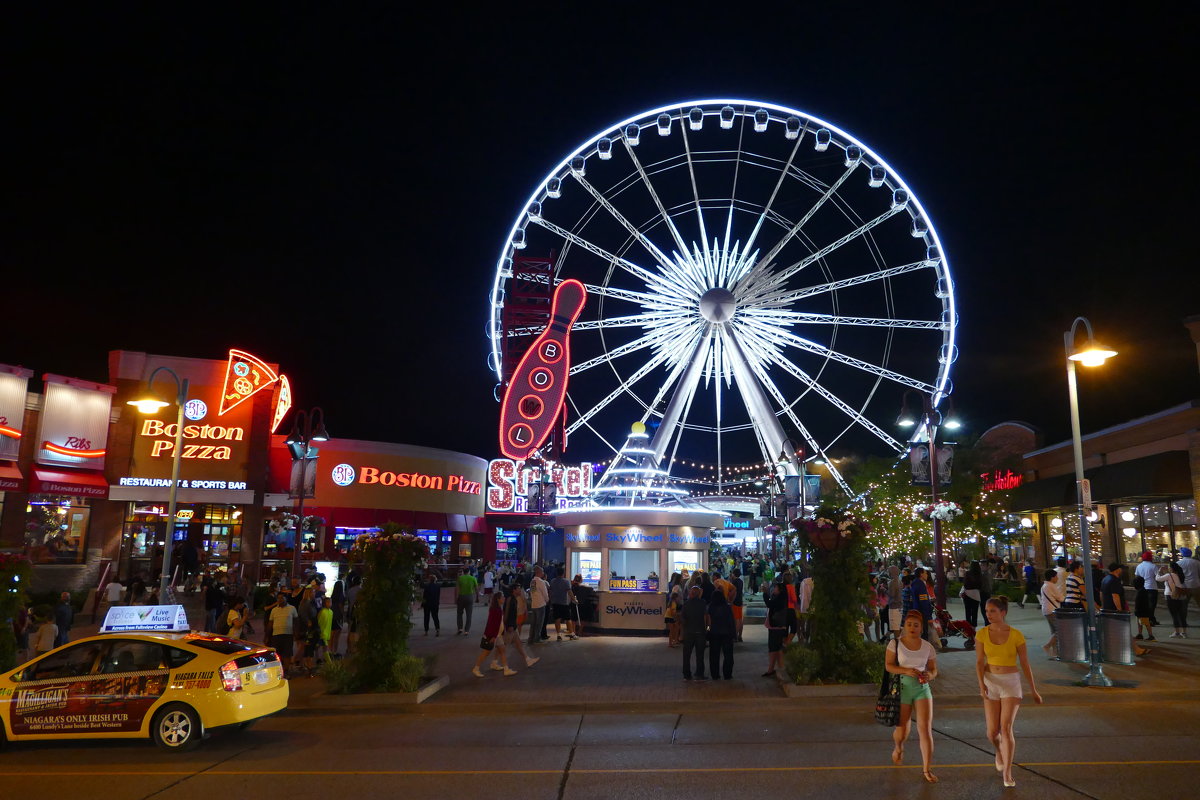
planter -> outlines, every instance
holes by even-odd
[[[421,686],[414,692],[379,692],[352,694],[329,694],[321,691],[311,697],[309,705],[318,708],[373,708],[418,704],[425,701],[449,684],[449,675],[425,677]]]
[[[845,536],[835,528],[831,527],[816,530],[809,533],[809,540],[816,547],[826,552],[833,552],[848,546],[851,542],[852,536]]]
[[[875,697],[880,689],[878,683],[862,684],[841,684],[803,685],[787,682],[782,685],[786,696],[792,698],[860,697]]]

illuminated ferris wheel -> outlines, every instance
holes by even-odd
[[[845,483],[825,454],[836,444],[903,452],[909,445],[888,434],[902,390],[916,389],[937,403],[950,392],[957,320],[950,269],[932,222],[912,190],[880,156],[845,131],[800,111],[760,101],[718,99],[669,105],[629,118],[594,136],[553,167],[529,197],[500,253],[491,298],[491,366],[503,382],[514,342],[537,333],[537,326],[512,325],[514,307],[530,308],[528,287],[576,278],[588,289],[587,303],[572,333],[566,433],[574,438],[590,432],[607,452],[616,452],[634,419],[648,424],[655,461],[664,465],[685,458],[714,463],[775,462],[781,452],[800,448],[807,458],[825,458],[838,483]]]

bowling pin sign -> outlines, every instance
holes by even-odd
[[[529,348],[510,378],[502,404],[500,422],[500,449],[504,456],[516,460],[524,460],[544,444],[551,433],[565,401],[570,367],[569,337],[571,328],[581,313],[586,301],[586,289],[577,279],[565,280],[557,286],[552,301],[550,322]]]

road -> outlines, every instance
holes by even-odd
[[[241,733],[218,731],[193,754],[167,754],[141,742],[100,742],[9,745],[0,756],[0,798],[209,799],[216,797],[323,798],[414,798],[505,797],[554,800],[669,798],[821,797],[1054,798],[1152,798],[1192,796],[1200,755],[1200,702],[1025,706],[1018,717],[1017,788],[1003,790],[985,739],[981,710],[963,705],[935,712],[937,787],[922,783],[915,732],[909,743],[905,767],[891,766],[889,732],[873,722],[869,709],[828,707],[817,701],[800,705],[714,704],[712,710],[563,713],[541,710],[524,713],[450,712],[421,708],[409,712],[349,713],[283,713]]]

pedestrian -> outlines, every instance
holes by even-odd
[[[346,594],[344,582],[339,579],[334,582],[331,597],[331,607],[333,612],[330,651],[334,658],[340,658],[339,648],[342,629],[345,623]]]
[[[1103,610],[1111,612],[1129,612],[1129,607],[1125,596],[1124,585],[1122,581],[1123,565],[1117,562],[1111,562],[1108,568],[1108,575],[1102,580],[1101,591]],[[1133,647],[1134,655],[1146,655],[1151,651],[1139,645],[1134,640]]]
[[[540,566],[535,566],[529,586],[529,617],[530,629],[528,643],[530,645],[540,644],[543,639],[542,631],[545,623],[545,616],[549,599],[549,589],[548,584],[544,577],[544,569]]]
[[[960,591],[960,596],[964,605],[964,619],[974,628],[978,628],[978,613],[981,606],[982,597],[980,588],[982,584],[982,575],[979,561],[972,561],[962,579],[962,587]]]
[[[524,591],[519,582],[514,581],[510,587],[508,596],[505,600],[503,609],[504,641],[506,650],[513,649],[523,657],[527,667],[531,667],[538,661],[540,657],[532,657],[524,650],[521,640],[520,627],[526,621],[527,609]]]
[[[214,578],[209,582],[205,591],[206,631],[216,631],[220,614],[226,606],[226,598],[219,578]]]
[[[59,602],[54,609],[54,621],[58,631],[53,646],[57,647],[65,644],[69,641],[70,633],[74,618],[74,611],[71,601],[71,596],[69,592],[61,592]]]
[[[713,680],[731,680],[733,667],[733,642],[736,635],[736,623],[731,606],[723,591],[715,591],[707,607],[706,625],[708,629],[709,674]]]
[[[54,619],[54,612],[47,606],[41,606],[34,610],[34,616],[35,622],[38,626],[34,636],[32,645],[35,657],[49,652],[57,647],[56,642],[60,633]]]
[[[484,567],[482,578],[482,582],[483,600],[490,608],[491,598],[494,592],[495,582],[495,571],[490,563]]]
[[[241,597],[235,597],[230,600],[230,605],[226,615],[226,636],[233,639],[241,639],[243,635],[243,631],[247,618],[246,603]]]
[[[1181,547],[1179,551],[1180,557],[1177,562],[1184,576],[1184,585],[1187,595],[1184,600],[1183,617],[1185,624],[1187,617],[1187,606],[1189,601],[1193,599],[1200,607],[1200,562],[1193,557],[1193,551],[1187,547]]]
[[[346,611],[346,620],[348,627],[347,636],[346,655],[349,656],[354,650],[358,637],[357,628],[358,614],[356,606],[357,598],[361,590],[362,579],[358,573],[352,570],[347,577],[347,583],[345,607]]]
[[[887,587],[888,597],[887,610],[890,630],[894,636],[899,636],[902,628],[903,608],[903,586],[900,576],[899,566],[891,565],[888,569],[888,578]]]
[[[925,620],[924,637],[936,648],[940,648],[940,638],[933,622],[934,612],[934,606],[927,583],[928,573],[924,567],[917,567],[911,585],[914,609],[920,612]]]
[[[291,604],[289,593],[285,592],[280,592],[274,605],[270,611],[268,623],[270,631],[270,646],[274,648],[282,661],[285,677],[292,668],[294,655],[294,638],[295,622],[298,616],[297,608]]]
[[[787,631],[784,641],[785,648],[799,633],[799,600],[795,583],[795,575],[789,569],[783,572],[784,587],[787,602],[786,615]]]
[[[459,635],[469,635],[473,610],[479,588],[477,579],[466,569],[462,569],[459,574],[456,584],[457,588],[457,597],[456,604],[457,608],[456,617]]]
[[[664,614],[664,622],[666,628],[669,648],[673,648],[679,645],[679,633],[682,621],[681,613],[682,605],[682,587],[680,573],[676,572],[671,575],[666,598],[666,606]]]
[[[1187,597],[1185,585],[1185,575],[1180,565],[1176,561],[1168,564],[1168,570],[1160,575],[1156,576],[1156,583],[1163,583],[1163,591],[1166,596],[1168,609],[1171,615],[1174,631],[1169,638],[1187,638]]]
[[[1026,649],[1025,639],[1021,631],[1007,624],[1008,598],[998,594],[985,604],[985,614],[989,624],[980,630],[976,637],[976,671],[980,693],[983,699],[988,740],[996,747],[995,764],[1006,788],[1016,786],[1012,774],[1015,752],[1014,722],[1022,699],[1021,672],[1026,677],[1035,703],[1041,704],[1043,699],[1036,689]]]
[[[1159,596],[1158,585],[1155,578],[1159,573],[1153,559],[1152,551],[1146,550],[1141,553],[1140,561],[1135,570],[1135,575],[1143,578],[1149,612],[1148,616],[1151,627],[1159,625],[1156,615]]]
[[[1024,602],[1028,597],[1035,601],[1039,600],[1040,588],[1036,570],[1032,563],[1027,561],[1022,568],[1024,584],[1024,588],[1021,600],[1018,603],[1019,607],[1024,608]]]
[[[576,620],[576,637],[584,636],[584,626],[585,622],[593,621],[592,616],[596,601],[596,593],[594,589],[583,582],[582,574],[577,574],[572,580],[572,594],[575,600]]]
[[[433,573],[428,573],[422,589],[421,607],[423,612],[424,635],[428,636],[431,620],[433,623],[436,636],[440,636],[440,624],[439,613],[441,590],[441,586]],[[461,607],[458,612],[461,626]]]
[[[994,582],[996,571],[995,557],[989,556],[981,562],[980,579],[980,598],[981,606],[985,605],[988,599],[991,597],[994,590]]]
[[[1042,647],[1049,658],[1054,658],[1056,654],[1057,640],[1057,620],[1055,612],[1062,604],[1064,598],[1063,589],[1057,581],[1057,570],[1049,569],[1044,572],[1042,586],[1039,593],[1040,608],[1051,632],[1050,638]]]
[[[16,664],[24,663],[28,658],[29,641],[31,629],[31,618],[27,607],[22,602],[14,613],[13,622],[13,627],[16,645]]]
[[[565,623],[566,633],[569,640],[576,640],[573,616],[571,607],[574,602],[571,590],[571,583],[560,569],[549,583],[548,589],[550,605],[554,618],[554,627],[557,641],[563,641],[563,624]]]
[[[680,613],[682,618],[683,670],[684,681],[693,681],[691,661],[693,650],[695,653],[695,680],[705,680],[704,654],[706,639],[707,606],[703,599],[703,591],[701,586],[695,585],[690,590]]]
[[[743,642],[744,612],[744,583],[741,570],[736,569],[731,572],[732,578],[731,582],[735,589],[735,593],[732,605],[732,611],[735,622],[736,632],[735,638],[737,642]]]
[[[120,604],[125,594],[125,586],[115,577],[107,583],[104,589],[105,609],[106,611],[112,607]]]
[[[934,752],[933,731],[933,700],[929,682],[938,676],[936,652],[931,644],[922,638],[924,619],[920,612],[913,610],[906,615],[900,634],[885,647],[885,670],[900,676],[900,718],[893,732],[894,747],[891,760],[898,766],[903,763],[904,749],[914,711],[922,758],[923,776],[927,783],[937,783],[939,778],[930,771]]]
[[[480,643],[480,651],[471,672],[476,677],[483,678],[484,674],[481,670],[483,662],[491,655],[490,668],[502,672],[506,677],[518,674],[508,666],[505,645],[502,637],[504,606],[501,596],[496,593],[488,593],[488,615]]]
[[[1065,581],[1064,598],[1062,604],[1063,609],[1078,611],[1083,611],[1087,609],[1088,600],[1085,596],[1085,587],[1083,573],[1085,564],[1080,561],[1074,561],[1070,564]]]
[[[1137,620],[1137,633],[1134,640],[1156,641],[1150,619],[1151,609],[1148,592],[1145,586],[1145,581],[1142,575],[1135,572],[1133,579],[1133,586],[1135,591],[1134,614]]]
[[[783,643],[787,631],[786,608],[786,594],[780,577],[774,587],[766,586],[771,593],[766,602],[767,612],[764,619],[764,624],[768,632],[768,668],[761,677],[775,677],[778,669],[783,666]]]

